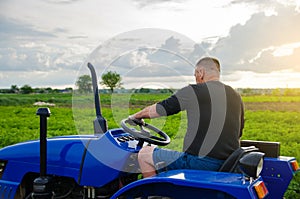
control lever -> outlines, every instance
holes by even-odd
[[[40,116],[40,176],[34,180],[33,185],[33,192],[31,196],[32,199],[49,199],[53,198],[52,183],[52,178],[49,176],[47,176],[47,117],[50,117],[51,112],[50,112],[49,108],[39,108],[36,113],[36,115]]]

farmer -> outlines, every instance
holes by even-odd
[[[152,146],[145,146],[138,152],[138,159],[143,177],[149,177],[155,175],[159,163],[163,162],[167,170],[182,169],[218,170],[229,155],[241,145],[239,141],[244,125],[244,116],[243,103],[239,94],[231,87],[220,82],[220,63],[216,58],[210,57],[204,57],[197,62],[194,72],[196,83],[187,86],[179,90],[174,94],[165,100],[149,106],[127,118],[131,122],[143,123],[143,118],[154,118],[176,114],[181,111],[186,111],[188,123],[183,145],[183,152],[159,148]]]

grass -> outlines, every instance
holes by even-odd
[[[59,93],[55,94],[28,94],[24,95],[20,94],[0,94],[0,106],[31,106],[36,102],[42,101],[44,102],[51,103],[55,103],[56,105],[63,106],[70,106],[72,103],[72,94],[70,93],[64,94],[66,93]]]
[[[90,96],[74,96],[72,108],[72,94],[45,94],[23,95],[9,94],[7,95],[0,95],[0,147],[29,139],[38,139],[38,134],[39,122],[38,118],[35,114],[38,107],[31,105],[37,101],[42,101],[56,104],[55,107],[50,107],[51,111],[51,115],[48,126],[49,136],[64,135],[82,133],[93,133],[92,121],[96,118],[93,103],[93,98]],[[281,142],[282,155],[296,156],[300,160],[300,133],[300,104],[291,106],[291,103],[300,103],[300,96],[278,96],[248,96],[243,98],[246,109],[245,116],[246,120],[243,139],[275,141]],[[108,122],[109,128],[117,128],[121,126],[119,124],[122,119],[148,105],[156,102],[168,96],[167,94],[115,94],[111,96],[108,94],[101,95],[102,111]],[[182,139],[185,131],[185,114],[179,114],[171,117],[151,120],[151,122],[170,134],[176,141]],[[274,103],[280,103],[280,106],[273,106]],[[182,145],[178,143],[173,145],[178,149],[177,145]]]

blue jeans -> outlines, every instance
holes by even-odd
[[[180,152],[166,149],[156,148],[155,148],[153,152],[153,157],[154,165],[161,165],[157,169],[159,170],[163,168],[168,170],[185,169],[207,170],[211,170],[216,171],[221,167],[224,162],[224,160],[220,160],[209,157],[201,157],[192,155],[184,152]],[[163,162],[163,165],[157,164],[160,163]]]

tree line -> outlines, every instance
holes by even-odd
[[[51,87],[43,88],[34,88],[27,84],[26,84],[19,88],[17,85],[10,85],[12,86],[8,89],[0,89],[0,93],[15,94],[25,94],[38,93],[42,94],[43,93],[57,93],[68,92],[72,92],[73,90],[74,89],[70,87],[63,89],[52,89]]]
[[[0,93],[14,93],[18,94],[18,93],[22,94],[39,93],[55,93],[68,92],[72,92],[74,88],[56,89],[52,89],[51,87],[43,88],[32,88],[30,85],[26,84],[19,88],[17,85],[11,85],[10,89],[0,89]],[[110,71],[102,75],[102,81],[98,82],[109,89],[112,94],[114,90],[116,88],[121,88],[122,83],[121,82],[121,75],[115,72]],[[76,84],[78,92],[83,93],[88,93],[92,92],[92,79],[90,75],[82,75],[77,79]]]
[[[283,95],[288,96],[296,96],[300,95],[300,88],[286,88],[266,89],[244,88],[238,88],[237,90],[240,94],[244,96],[249,95],[270,95],[281,96]],[[32,88],[30,85],[26,84],[20,88],[16,85],[12,85],[10,89],[0,89],[0,93],[19,93],[23,94],[38,93],[60,93],[65,92],[69,93],[73,91],[73,88],[57,89],[52,89],[51,87],[43,88]],[[98,83],[108,89],[112,94],[116,88],[121,88],[122,83],[121,80],[122,80],[121,75],[116,72],[109,71],[101,76],[102,81]],[[80,93],[91,93],[93,88],[92,87],[92,79],[90,75],[82,75],[77,79],[76,83],[76,90]],[[150,93],[154,92],[153,89],[145,88],[141,88],[134,91],[136,93]],[[159,89],[161,93],[172,93],[176,90],[172,89]]]

